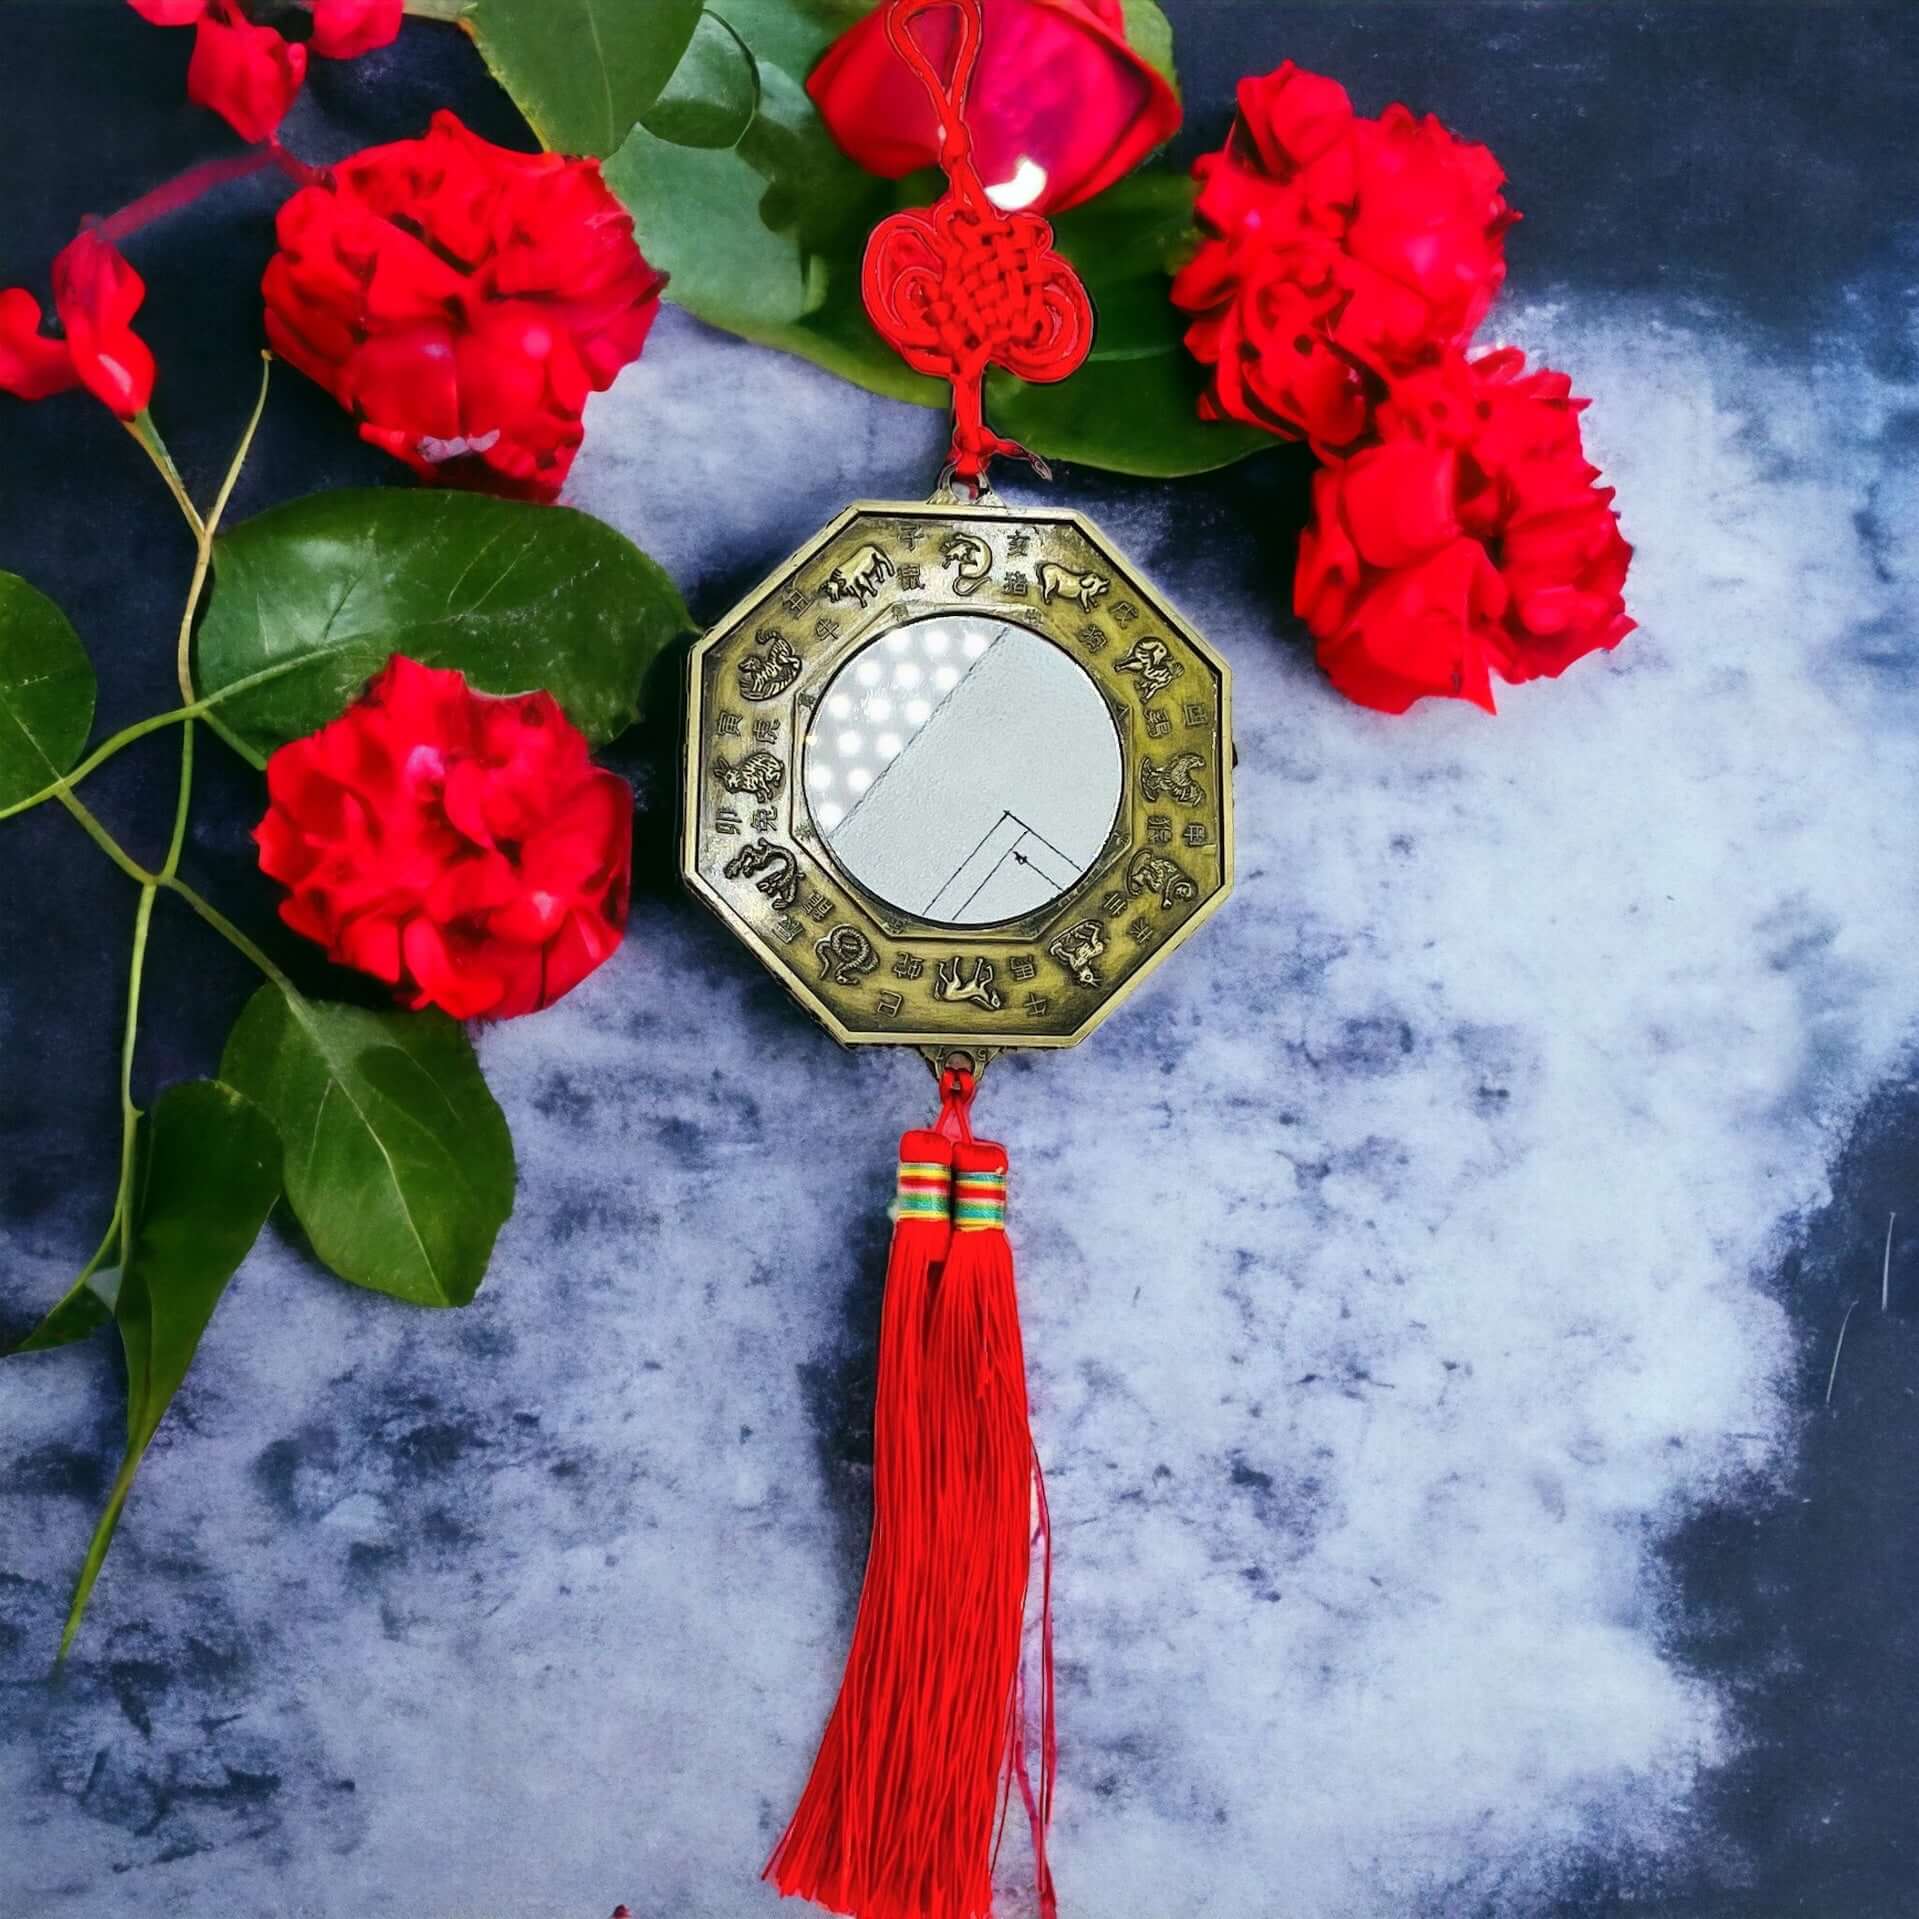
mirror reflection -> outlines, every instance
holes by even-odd
[[[1090,678],[1066,652],[1024,626],[986,615],[949,613],[898,626],[858,651],[827,686],[806,741],[802,772],[814,824],[843,869],[875,896],[917,917],[957,926],[989,925],[1042,908],[1075,885],[1101,853],[1123,797],[1121,743],[1111,711]]]

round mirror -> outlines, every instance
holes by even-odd
[[[1044,907],[1072,887],[1100,856],[1123,798],[1121,742],[1112,713],[1091,679],[1065,651],[1026,627],[986,615],[946,614],[899,625],[854,653],[828,685],[807,737],[802,768],[806,799],[818,833],[844,871],[879,899],[906,913],[955,926],[980,926],[1012,919]]]

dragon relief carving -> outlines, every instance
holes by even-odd
[[[798,862],[790,851],[761,838],[740,849],[722,868],[724,876],[731,879],[754,878],[757,890],[782,911],[789,911],[799,898],[800,882]]]

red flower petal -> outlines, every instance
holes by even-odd
[[[93,229],[83,232],[55,258],[52,275],[55,303],[65,332],[73,369],[80,381],[122,419],[131,419],[149,405],[156,376],[152,352],[132,330],[131,319],[145,298],[145,282],[109,242]]]
[[[79,378],[66,342],[45,337],[40,331],[41,313],[39,302],[23,289],[0,290],[0,389],[24,400],[35,401],[66,390],[77,384]]]
[[[582,438],[583,405],[639,353],[656,314],[662,281],[634,244],[631,219],[605,186],[596,161],[510,152],[480,139],[443,111],[423,138],[364,151],[285,203],[278,218],[279,248],[263,279],[269,342],[356,415],[362,435],[437,481],[543,500],[556,497]]]
[[[199,21],[186,85],[189,99],[220,114],[241,137],[254,143],[266,140],[276,131],[303,83],[307,61],[306,46],[286,41],[270,27],[249,23],[228,0],[209,0]]]
[[[164,27],[186,26],[196,23],[207,9],[208,0],[129,0],[129,4],[138,15],[152,24]]]
[[[410,1005],[435,1004],[456,1017],[507,1017],[551,1003],[614,950],[621,939],[630,881],[632,795],[624,781],[592,764],[585,742],[547,693],[495,698],[472,692],[459,673],[395,656],[354,707],[313,735],[280,747],[267,764],[269,810],[255,831],[262,870],[289,888],[280,916],[336,959],[387,980]]]
[[[392,43],[402,27],[404,0],[312,0],[313,32],[309,47],[319,57],[334,59],[353,58]]]

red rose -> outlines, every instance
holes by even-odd
[[[983,39],[966,106],[975,162],[991,198],[1002,208],[1053,212],[1091,198],[1125,174],[1179,129],[1182,108],[1170,83],[1126,42],[1121,0],[983,0]],[[882,9],[875,9],[830,45],[806,84],[836,142],[863,168],[888,179],[939,163],[936,118],[926,93],[888,43]],[[927,16],[913,28],[943,79],[950,76],[959,27],[953,15]]]
[[[350,58],[393,41],[402,23],[404,0],[309,0],[313,31],[307,43],[286,41],[270,24],[256,23],[247,12],[248,0],[128,0],[136,12],[150,23],[164,27],[195,26],[197,35],[186,86],[190,100],[220,114],[244,138],[255,143],[272,138],[301,88],[310,54],[325,58]]]
[[[1489,307],[1504,277],[1503,234],[1516,217],[1498,192],[1504,177],[1491,153],[1396,105],[1376,120],[1356,116],[1342,87],[1287,63],[1271,75],[1241,81],[1236,122],[1224,148],[1196,161],[1197,214],[1206,239],[1173,284],[1174,303],[1200,316],[1187,331],[1187,346],[1213,374],[1200,411],[1310,440],[1324,455],[1355,445],[1386,379],[1463,346]]]
[[[152,352],[132,330],[131,321],[145,297],[145,283],[108,240],[92,229],[79,235],[55,259],[52,271],[54,300],[65,338],[57,341],[40,334],[41,308],[23,288],[0,292],[0,389],[27,400],[38,400],[82,383],[123,420],[131,420],[148,407],[156,377]]]
[[[427,478],[542,500],[556,497],[582,438],[583,405],[638,355],[658,309],[664,277],[648,266],[634,241],[631,219],[603,183],[597,162],[493,147],[441,111],[425,137],[368,150],[332,170],[328,183],[295,193],[278,214],[279,248],[263,280],[268,338],[275,351],[332,393],[360,422],[360,436],[401,458]]]
[[[475,694],[458,671],[434,670],[397,654],[358,702],[317,733],[278,749],[267,764],[270,809],[255,833],[262,870],[288,887],[280,917],[335,959],[388,981],[413,1008],[433,1004],[457,1018],[515,1016],[545,1007],[575,986],[619,946],[629,899],[632,796],[624,780],[591,764],[586,741],[545,691],[504,698]]]
[[[1493,710],[1492,673],[1514,683],[1559,673],[1583,654],[1612,647],[1633,627],[1622,602],[1631,549],[1619,533],[1613,498],[1584,454],[1578,416],[1586,402],[1572,398],[1567,375],[1545,369],[1525,372],[1523,354],[1506,348],[1470,362],[1458,355],[1395,383],[1376,417],[1377,442],[1325,468],[1315,479],[1312,522],[1301,538],[1294,607],[1319,642],[1318,659],[1340,690],[1361,704],[1398,713],[1426,694],[1457,695]]]

